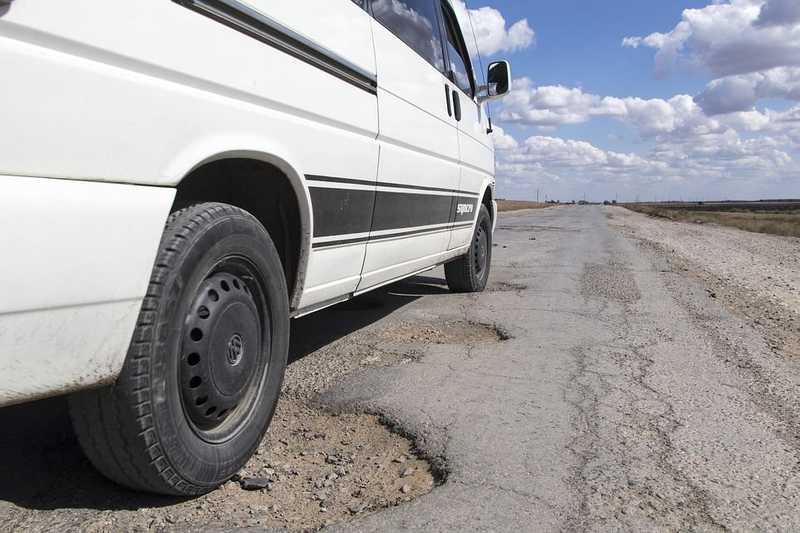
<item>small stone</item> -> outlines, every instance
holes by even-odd
[[[401,492],[404,494],[408,494],[411,490],[411,486],[407,484],[406,484],[401,487]]]
[[[414,474],[415,469],[411,467],[408,467],[410,468],[407,468],[401,473],[401,477],[405,478],[410,476]]]
[[[346,475],[347,471],[345,467],[340,465],[336,467],[334,471],[337,475],[341,477]]]
[[[402,464],[406,462],[407,461],[407,457],[405,455],[401,455],[393,460],[393,462]]]
[[[253,491],[256,490],[265,490],[263,489],[271,490],[271,481],[267,478],[260,477],[258,478],[246,478],[241,480],[240,485],[243,490]]]

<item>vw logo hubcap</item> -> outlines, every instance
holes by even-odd
[[[238,334],[234,334],[228,342],[227,349],[227,361],[232,366],[237,366],[242,361],[244,353],[244,343],[242,337]]]

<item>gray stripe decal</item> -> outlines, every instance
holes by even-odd
[[[442,188],[422,186],[387,182],[379,182],[367,180],[335,177],[320,176],[314,175],[306,175],[306,180],[313,181],[331,183],[336,183],[373,186],[391,188],[398,188],[414,190],[451,193],[463,196],[472,196],[477,197],[478,193],[453,189]]]
[[[473,224],[479,208],[479,197],[470,193],[466,196],[459,192],[445,189],[418,187],[421,192],[402,190],[406,185],[396,184],[398,191],[368,189],[363,186],[376,184],[367,180],[314,176],[308,175],[308,180],[314,218],[314,238],[326,238],[342,236],[341,240],[337,239],[314,243],[313,248],[330,247],[439,231],[443,224],[464,226]],[[322,183],[342,184],[341,188],[336,186],[314,187],[313,181]],[[372,232],[385,232],[384,235],[368,237],[363,236]],[[429,229],[412,231],[408,229],[424,227]],[[439,191],[447,191],[453,194],[442,195]],[[360,188],[348,188],[347,185],[358,185]],[[429,228],[438,224],[439,228]]]
[[[173,0],[173,1],[286,53],[341,79],[346,82],[372,94],[377,95],[377,76],[367,71],[330,50],[295,32],[271,18],[236,0]]]
[[[448,232],[455,229],[471,227],[473,223],[469,222],[452,225],[441,228],[428,229],[411,231],[401,231],[394,233],[370,237],[372,238],[358,238],[337,240],[313,244],[313,248],[318,249],[323,248],[336,247],[345,245],[360,244],[370,242],[376,242],[426,234],[433,234],[443,232]]]

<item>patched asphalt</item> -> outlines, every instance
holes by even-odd
[[[503,215],[495,239],[492,291],[479,295],[432,295],[413,303],[402,313],[446,321],[458,317],[468,322],[496,324],[511,336],[507,341],[485,344],[429,346],[422,356],[407,364],[367,370],[337,385],[322,396],[322,403],[332,409],[380,413],[416,437],[421,450],[444,466],[448,478],[442,486],[413,502],[338,527],[337,531],[423,531],[688,530],[796,530],[800,525],[800,478],[797,415],[778,406],[795,404],[797,391],[772,390],[762,370],[778,364],[766,341],[746,323],[726,310],[693,276],[670,270],[665,257],[608,225],[615,210],[589,206],[560,208]],[[780,368],[800,375],[796,363]]]

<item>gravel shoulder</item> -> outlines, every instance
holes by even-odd
[[[676,222],[653,218],[621,208],[605,208],[611,226],[666,256],[671,263],[670,267],[701,280],[707,287],[710,295],[723,301],[725,305],[735,311],[766,336],[775,352],[800,357],[800,345],[797,341],[800,332],[800,239],[754,233],[716,225]]]

